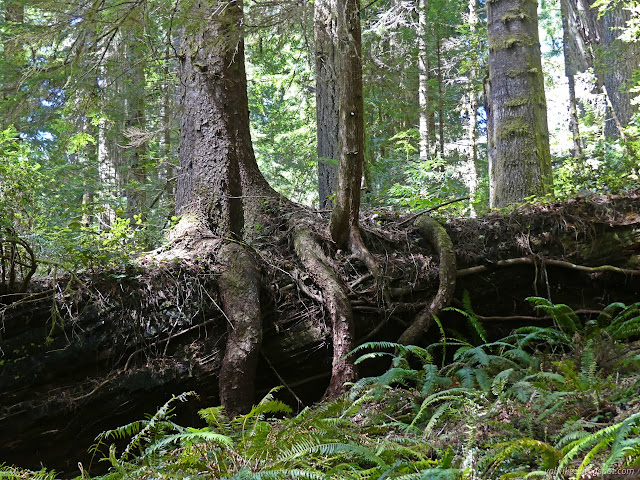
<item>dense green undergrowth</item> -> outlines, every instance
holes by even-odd
[[[173,403],[187,401],[192,392],[171,398],[154,416],[100,434],[91,450],[96,460],[110,462],[109,474],[92,478],[83,466],[77,478],[114,479],[406,479],[592,478],[606,471],[621,473],[640,464],[640,344],[640,305],[611,304],[594,319],[581,320],[571,308],[536,297],[528,299],[555,323],[554,327],[524,327],[497,341],[490,341],[467,301],[466,311],[456,310],[469,321],[469,338],[450,337],[440,324],[441,341],[426,348],[379,342],[362,345],[353,352],[359,363],[387,357],[391,365],[382,375],[360,379],[344,397],[308,408],[294,416],[273,390],[246,415],[228,419],[220,406],[200,410],[205,428],[185,427],[173,422],[171,414]],[[0,468],[0,478],[26,478],[57,479],[55,472],[32,472],[8,466]],[[118,451],[112,444],[118,440],[127,447]]]

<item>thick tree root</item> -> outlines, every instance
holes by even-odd
[[[354,346],[354,327],[352,311],[346,287],[331,267],[320,245],[313,235],[310,226],[304,219],[296,218],[291,220],[294,233],[294,247],[297,255],[307,271],[321,289],[325,306],[329,314],[332,325],[333,350],[332,373],[330,383],[323,398],[334,398],[346,390],[345,383],[355,381],[357,375],[355,366],[352,359],[347,356]]]
[[[219,376],[220,398],[227,414],[231,416],[250,411],[255,399],[255,374],[262,338],[262,322],[260,308],[260,292],[261,278],[256,264],[247,247],[234,241],[226,241],[218,253],[221,266],[221,273],[218,283],[224,312],[229,322],[226,349]]]
[[[433,322],[433,317],[451,302],[454,294],[456,283],[456,258],[453,243],[443,226],[436,220],[428,216],[422,216],[416,220],[415,224],[419,229],[421,234],[425,236],[434,247],[439,257],[439,289],[431,302],[417,316],[413,322],[398,339],[398,343],[405,344],[417,344]]]

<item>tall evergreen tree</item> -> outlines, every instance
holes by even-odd
[[[551,192],[552,178],[548,128],[547,123],[545,94],[538,33],[537,2],[525,0],[498,0],[487,3],[488,38],[489,44],[489,91],[490,119],[487,132],[490,147],[491,195],[490,202],[492,207],[502,207],[522,200],[531,195],[544,195]]]

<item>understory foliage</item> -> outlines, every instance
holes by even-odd
[[[390,362],[383,374],[360,379],[342,398],[310,407],[293,416],[291,408],[277,399],[278,389],[271,390],[248,414],[229,419],[221,407],[204,408],[199,413],[205,426],[185,427],[172,421],[173,404],[187,401],[192,392],[173,397],[151,417],[100,434],[91,450],[95,458],[111,463],[109,473],[97,478],[113,480],[126,478],[315,479],[428,479],[587,478],[598,472],[628,469],[640,465],[640,354],[637,340],[640,335],[640,304],[612,303],[595,318],[581,319],[570,307],[533,296],[528,300],[554,323],[549,327],[524,327],[499,340],[490,342],[466,299],[465,310],[454,310],[469,322],[469,339],[450,335],[438,320],[442,339],[426,348],[373,341],[353,350],[359,363],[388,358]],[[57,478],[54,472],[32,472],[0,466],[0,478]],[[80,478],[91,478],[83,466]]]

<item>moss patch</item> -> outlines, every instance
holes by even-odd
[[[504,50],[519,46],[525,46],[529,47],[534,45],[537,43],[535,38],[531,35],[523,33],[514,33],[497,40],[490,46],[490,50],[495,51]]]
[[[505,106],[509,107],[513,107],[513,108],[529,104],[531,103],[531,100],[530,96],[523,95],[512,99],[508,100],[505,102]]]
[[[507,12],[501,17],[500,16],[500,21],[505,24],[512,21],[516,20],[520,20],[522,21],[529,18],[527,14],[518,9],[514,9]]]
[[[497,128],[497,138],[502,140],[517,136],[530,136],[532,132],[531,125],[522,117],[516,117],[507,120]]]

